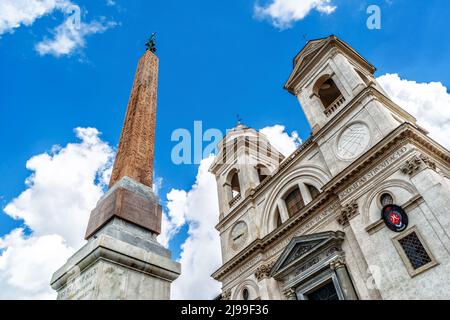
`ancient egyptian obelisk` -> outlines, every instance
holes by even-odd
[[[87,244],[71,257],[64,266],[54,273],[51,283],[52,288],[58,292],[58,299],[68,300],[95,299],[170,299],[170,283],[179,276],[181,269],[179,264],[171,259],[171,253],[156,241],[156,237],[161,231],[161,207],[152,189],[153,167],[158,78],[158,57],[148,49],[139,61],[129,101],[108,191],[98,202],[96,207],[91,213],[86,233]]]

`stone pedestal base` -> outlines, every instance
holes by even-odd
[[[118,238],[126,238],[130,236],[129,231],[137,227],[119,219],[114,219],[96,235],[79,251],[70,258],[67,263],[54,274],[51,283],[52,288],[58,291],[58,300],[115,300],[119,299],[136,300],[163,300],[170,299],[170,283],[179,276],[181,269],[180,264],[171,260],[169,252],[155,241],[147,240],[137,237],[136,244],[127,243],[110,235],[115,233],[119,234]]]

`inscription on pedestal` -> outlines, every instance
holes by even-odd
[[[58,293],[58,300],[79,300],[90,299],[95,290],[96,278],[98,271],[98,266],[91,268],[84,272],[78,275],[74,274],[73,278],[68,281],[66,287]]]

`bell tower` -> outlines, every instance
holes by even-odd
[[[279,164],[284,158],[282,154],[272,146],[263,134],[238,122],[235,128],[229,131],[225,137],[219,144],[219,152],[210,170],[216,177],[218,185],[220,214],[222,218],[232,211],[237,204],[248,196],[277,168]]]
[[[404,122],[415,124],[417,120],[397,105],[390,99],[374,77],[375,67],[366,60],[355,50],[336,36],[332,35],[326,38],[309,41],[303,49],[298,53],[293,62],[293,70],[285,85],[285,89],[296,96],[304,112],[326,161],[331,173],[335,175],[342,170]]]
[[[225,137],[219,144],[219,151],[209,170],[216,176],[219,204],[219,223],[216,227],[220,233],[222,258],[223,263],[230,260],[237,252],[259,237],[259,219],[253,197],[255,193],[269,178],[277,169],[284,156],[270,144],[267,138],[261,133],[238,122],[236,127],[228,131]]]

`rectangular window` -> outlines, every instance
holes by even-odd
[[[403,234],[396,238],[395,241],[396,246],[407,268],[408,272],[411,276],[414,276],[438,264],[437,263],[429,250],[426,245],[417,229],[413,227],[405,234]]]

